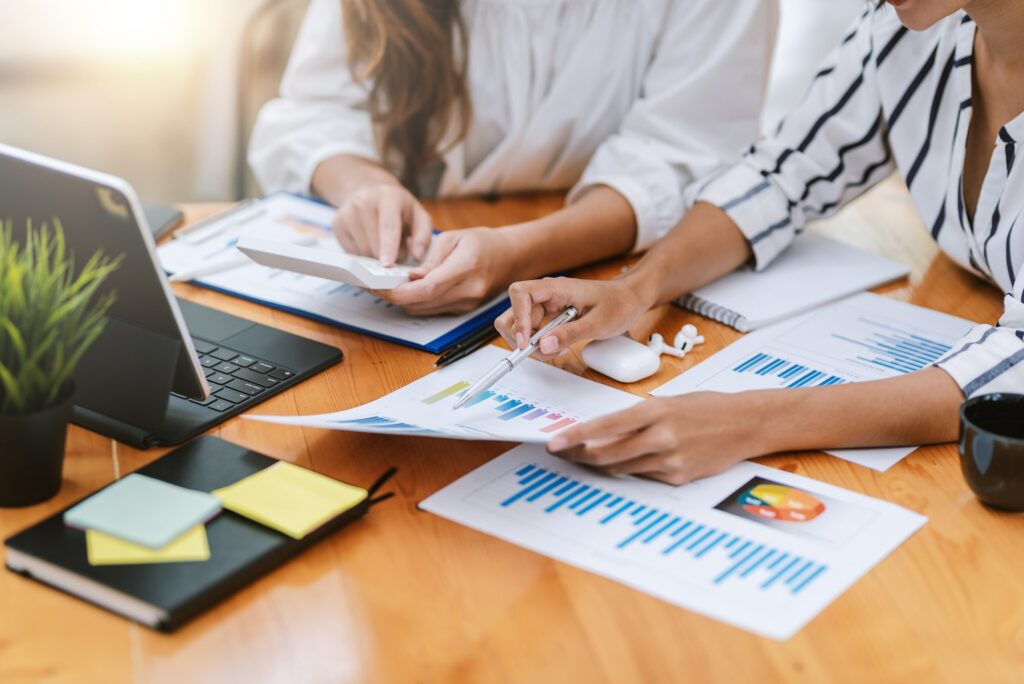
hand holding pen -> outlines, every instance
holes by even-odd
[[[452,409],[457,409],[478,396],[497,382],[530,356],[537,350],[539,342],[550,332],[560,326],[567,323],[577,316],[577,311],[575,307],[570,306],[553,319],[529,338],[525,347],[515,350],[503,359],[489,371],[473,383],[454,405]]]
[[[495,327],[508,343],[517,349],[523,349],[535,328],[545,317],[556,314],[572,305],[580,314],[574,320],[549,331],[539,339],[537,358],[549,359],[564,355],[574,343],[584,340],[610,338],[626,332],[650,307],[625,280],[598,281],[567,278],[547,278],[538,280],[514,283],[509,289],[511,307],[495,321]]]

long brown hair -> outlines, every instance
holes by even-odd
[[[399,165],[401,181],[415,192],[419,175],[444,152],[440,147],[452,121],[458,123],[452,144],[465,137],[472,113],[466,83],[467,35],[458,0],[341,0],[349,66],[358,81],[370,81],[369,108],[376,127],[377,142],[388,165]]]

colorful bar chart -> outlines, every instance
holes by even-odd
[[[557,471],[527,463],[508,475],[515,479],[515,491],[498,502],[500,509],[531,507],[548,515],[577,519],[580,523],[605,530],[609,552],[629,554],[640,548],[666,563],[682,555],[704,566],[712,584],[743,583],[761,592],[782,591],[791,595],[799,595],[828,572],[828,566],[814,559],[725,530],[703,521],[618,495],[613,490],[585,483]]]
[[[812,385],[823,386],[842,384],[848,381],[839,376],[763,352],[758,352],[732,368],[733,372],[751,374],[763,377],[777,379],[779,387],[796,388]]]
[[[538,402],[527,400],[521,397],[514,397],[509,393],[497,389],[485,391],[470,401],[463,407],[467,409],[485,404],[496,413],[495,418],[502,422],[523,421],[538,421],[534,426],[539,432],[549,434],[559,431],[578,421],[576,418],[570,417],[561,412],[537,405]],[[453,399],[463,393],[471,385],[469,381],[462,380],[433,393],[420,401],[424,404],[435,405],[447,399]]]
[[[430,405],[437,403],[447,398],[455,395],[469,387],[471,383],[468,381],[460,381],[424,399],[422,403]]]

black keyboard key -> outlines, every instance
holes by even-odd
[[[275,366],[273,366],[264,362],[260,361],[249,368],[256,372],[264,374],[268,374],[275,370]]]
[[[216,372],[213,368],[204,368],[204,376],[208,378]]]
[[[233,380],[232,376],[223,373],[217,372],[208,378],[210,382],[215,383],[221,385],[227,384]]]
[[[233,408],[234,405],[231,403],[222,399],[219,399],[208,405],[208,407],[217,411],[222,412],[229,409]]]
[[[215,393],[216,397],[230,402],[234,404],[240,403],[249,398],[249,395],[227,388],[222,388]]]
[[[223,361],[231,361],[239,355],[235,352],[227,349],[219,348],[209,354]]]
[[[264,391],[262,387],[252,383],[237,379],[235,379],[226,385],[230,388],[251,396],[258,394]]]
[[[279,384],[279,380],[269,376],[257,373],[248,369],[243,368],[234,373],[234,377],[250,382],[265,388],[269,388]]]
[[[213,403],[218,400],[217,397],[211,395],[205,399],[201,400],[197,399],[191,399],[190,402],[200,405],[207,406]]]
[[[208,354],[218,348],[214,345],[198,339],[193,339],[193,343],[196,350],[199,354]]]
[[[269,375],[274,378],[280,380],[285,380],[289,379],[295,375],[293,371],[277,368],[270,372],[269,371]]]
[[[233,374],[237,369],[238,371],[238,366],[228,362],[222,362],[212,367],[217,371],[226,374]]]
[[[186,398],[185,395],[179,394],[181,393],[171,392],[171,395],[178,398],[182,399]]]
[[[204,356],[200,359],[202,365],[207,368],[214,367],[222,361],[214,357],[210,356]]]
[[[241,367],[246,368],[256,363],[256,359],[243,355],[241,355],[231,360],[231,362]]]

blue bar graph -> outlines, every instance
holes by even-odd
[[[950,345],[903,330],[883,322],[862,317],[859,321],[873,331],[859,338],[836,334],[831,337],[863,349],[863,355],[855,357],[860,361],[890,370],[906,373],[917,371],[929,366],[937,361],[951,349]]]
[[[727,531],[697,520],[689,520],[671,511],[667,511],[576,481],[561,473],[528,463],[513,472],[516,491],[499,502],[502,508],[536,505],[546,514],[567,516],[608,528],[613,527],[618,535],[608,552],[627,553],[639,548],[653,548],[658,558],[670,559],[680,553],[708,565],[713,585],[718,586],[731,582],[743,582],[760,591],[781,591],[793,595],[801,593],[828,571],[827,565]],[[748,366],[748,370],[766,362],[767,357],[763,355]],[[784,360],[775,370],[786,365]]]
[[[738,373],[751,373],[764,377],[774,377],[781,381],[780,386],[791,388],[797,388],[811,385],[824,386],[847,383],[845,379],[820,370],[812,369],[798,363],[764,353],[758,353],[738,364],[732,370]]]

